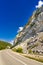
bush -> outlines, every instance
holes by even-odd
[[[23,49],[20,47],[16,48],[14,48],[13,51],[21,53],[23,53]]]
[[[34,21],[32,24],[30,24],[31,29],[35,24]]]
[[[16,49],[16,52],[23,53],[23,49],[19,47],[19,48]]]
[[[29,53],[32,53],[32,50],[30,48]]]

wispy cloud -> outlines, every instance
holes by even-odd
[[[18,33],[22,31],[23,29],[23,27],[19,27],[18,31],[16,32]]]
[[[13,44],[14,42],[14,40],[11,40],[10,43]]]
[[[34,7],[39,8],[43,5],[43,1],[40,0],[38,3],[39,4]]]

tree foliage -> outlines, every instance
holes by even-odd
[[[7,47],[7,46],[11,47],[12,45],[10,43],[2,41],[0,41],[0,50],[8,48]]]

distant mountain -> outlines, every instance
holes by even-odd
[[[26,54],[28,50],[31,49],[31,50],[36,52],[37,51],[43,52],[43,6],[40,8],[36,9],[33,13],[33,14],[30,18],[28,22],[25,26],[22,31],[18,33],[15,40],[14,41],[14,46],[19,47],[17,46],[22,46],[23,49]]]
[[[12,46],[10,43],[4,41],[0,41],[0,50],[4,49],[9,48]]]

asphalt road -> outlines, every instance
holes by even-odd
[[[15,52],[13,52],[13,51],[8,49],[7,51],[7,49],[5,50],[0,51],[0,65],[43,65],[43,63],[30,59],[26,58],[23,56],[22,56],[19,54]]]

